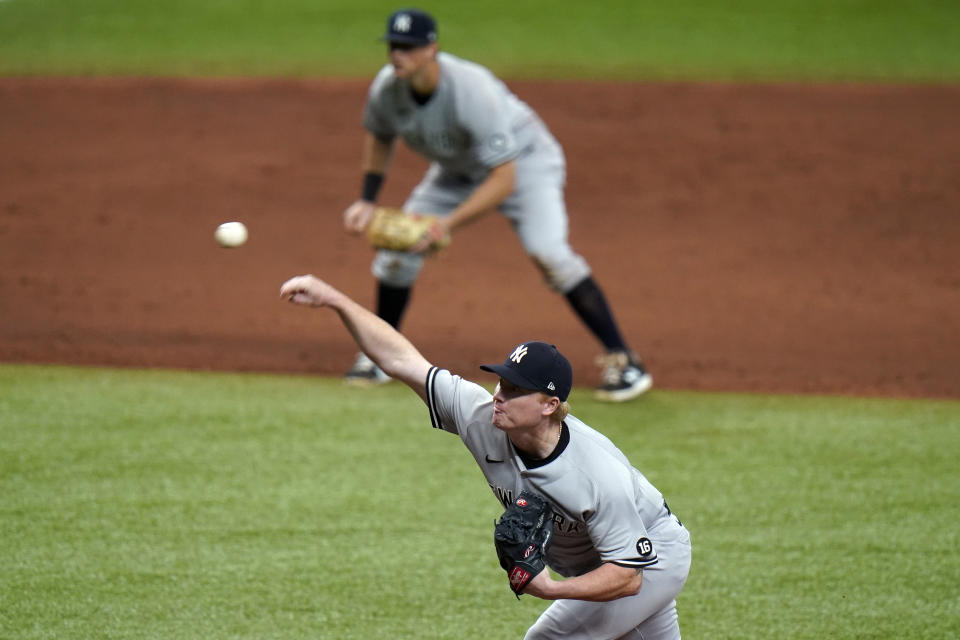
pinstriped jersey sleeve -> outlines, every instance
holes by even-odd
[[[463,436],[463,432],[471,425],[489,421],[484,419],[489,410],[491,394],[483,387],[437,367],[432,367],[427,374],[426,384],[427,400],[431,424],[435,428],[440,429]]]
[[[639,569],[656,564],[658,560],[656,549],[636,505],[636,496],[630,491],[624,490],[631,485],[621,485],[616,487],[608,487],[601,500],[595,517],[590,524],[591,537],[596,536],[595,544],[602,559],[617,565]]]
[[[441,404],[440,399],[444,392],[442,382],[438,380],[438,375],[441,371],[438,367],[434,366],[429,370],[426,380],[427,404],[432,428],[447,430],[455,433],[457,429],[452,429],[444,427],[444,417],[441,411]]]
[[[590,536],[601,558],[605,561],[638,569],[658,563],[657,552],[646,524],[656,522],[656,514],[663,502],[662,495],[633,468],[618,449],[597,447],[592,451],[587,450],[591,459],[582,463],[594,465],[589,474],[594,493],[594,507],[589,513],[587,524]]]

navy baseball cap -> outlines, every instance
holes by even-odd
[[[483,370],[491,372],[519,387],[545,393],[557,397],[562,401],[566,401],[572,387],[572,368],[566,357],[553,345],[538,341],[533,341],[519,344],[501,365],[489,364],[479,366]]]
[[[387,29],[381,40],[389,42],[416,45],[426,45],[436,42],[437,38],[436,21],[427,13],[418,9],[401,9],[391,14],[387,21]]]

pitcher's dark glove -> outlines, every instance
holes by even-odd
[[[550,504],[542,498],[526,491],[522,491],[512,504],[508,506],[499,521],[495,523],[494,540],[496,549],[501,566],[507,572],[511,588],[518,598],[530,581],[546,567],[545,556],[552,538],[553,528],[553,510]]]

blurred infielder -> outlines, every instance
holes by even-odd
[[[432,426],[458,435],[474,457],[495,496],[508,508],[496,529],[495,545],[514,591],[554,601],[526,633],[527,640],[586,639],[674,640],[680,637],[675,599],[686,581],[691,561],[690,534],[670,511],[662,495],[609,439],[573,416],[566,401],[572,385],[572,370],[566,358],[553,346],[536,340],[518,345],[502,363],[480,367],[500,377],[493,396],[481,386],[430,364],[398,331],[341,292],[312,276],[297,276],[283,284],[280,296],[297,304],[334,309],[359,346],[386,374],[407,384],[427,405]],[[537,526],[549,535],[531,538],[545,543],[521,547],[520,557],[505,558],[500,533],[508,514],[542,501],[551,508],[552,520],[541,517]],[[541,553],[547,565],[565,579],[555,580],[541,563],[527,573],[514,567]]]
[[[568,223],[564,197],[565,161],[563,150],[536,113],[486,68],[438,50],[435,20],[421,10],[400,10],[390,15],[383,40],[388,43],[390,63],[379,72],[369,89],[363,120],[366,131],[362,156],[364,174],[362,196],[344,211],[345,228],[354,234],[364,231],[373,216],[377,197],[389,167],[396,138],[402,138],[411,149],[431,161],[429,170],[402,207],[408,211],[441,216],[410,251],[378,250],[371,269],[378,282],[376,310],[380,317],[398,329],[427,250],[433,243],[449,237],[450,232],[497,208],[510,220],[524,248],[552,288],[565,296],[574,311],[607,350],[598,360],[604,369],[602,383],[595,395],[604,401],[625,401],[644,393],[652,386],[652,377],[625,341],[604,296],[584,258],[574,252],[568,241]],[[348,381],[376,384],[390,379],[361,353],[347,376]]]

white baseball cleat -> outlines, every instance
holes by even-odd
[[[384,372],[365,354],[361,352],[358,355],[354,364],[351,368],[345,375],[345,382],[352,385],[359,386],[374,386],[386,383],[393,379]]]
[[[653,378],[638,359],[624,352],[614,352],[598,357],[597,362],[603,369],[603,384],[595,389],[594,396],[597,400],[608,402],[624,402],[639,396],[648,391],[653,386]]]

